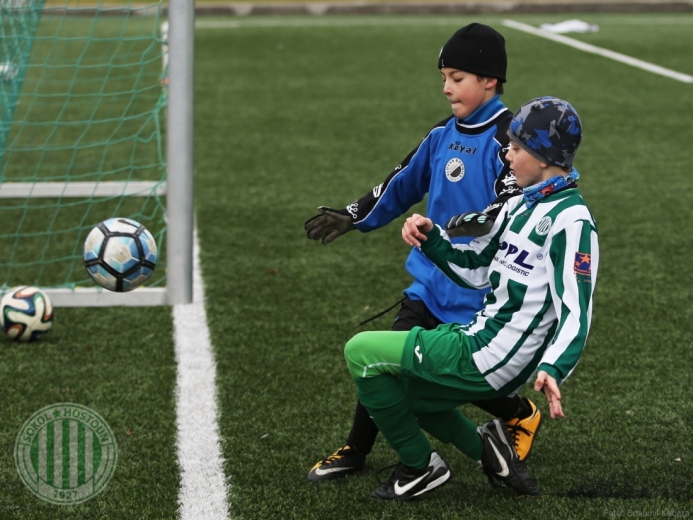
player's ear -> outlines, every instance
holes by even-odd
[[[494,78],[486,77],[485,80],[485,87],[487,90],[494,89],[498,83],[498,79]]]

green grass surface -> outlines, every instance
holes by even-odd
[[[441,448],[457,474],[451,484],[416,504],[381,504],[367,497],[376,485],[376,470],[396,460],[382,441],[376,447],[363,476],[318,487],[304,480],[309,466],[344,443],[356,402],[341,351],[356,323],[394,302],[409,280],[402,266],[407,252],[399,237],[399,220],[387,228],[365,235],[353,233],[326,247],[303,238],[302,224],[320,203],[342,208],[379,182],[448,110],[435,65],[437,51],[455,27],[412,26],[261,28],[199,31],[197,45],[197,151],[197,202],[210,324],[217,356],[226,470],[231,479],[231,505],[234,518],[607,518],[610,511],[691,510],[691,359],[691,290],[687,259],[691,234],[680,234],[691,215],[687,153],[689,139],[683,114],[693,109],[690,86],[505,28],[489,17],[507,38],[510,62],[505,102],[513,109],[532,97],[550,94],[569,99],[582,115],[586,135],[576,165],[584,176],[580,186],[599,223],[603,261],[595,301],[593,328],[583,360],[564,388],[567,420],[546,423],[529,466],[545,496],[536,500],[517,500],[509,494],[492,490],[473,464],[447,446]],[[639,45],[630,54],[670,66],[682,65],[681,46],[692,42],[688,26],[647,27],[636,26]],[[604,25],[600,33],[578,38],[623,51],[635,37],[633,25]],[[392,315],[372,323],[372,328],[389,328]],[[467,406],[468,415],[481,422],[485,415]],[[543,396],[526,391],[545,410]],[[556,18],[519,18],[532,24]]]
[[[686,228],[693,215],[689,160],[693,87],[500,26],[500,17],[444,18],[444,25],[391,22],[358,27],[249,27],[198,30],[196,44],[196,207],[209,321],[217,362],[222,444],[233,519],[521,518],[525,519],[641,517],[664,511],[693,515],[692,377],[693,281],[689,268],[693,237]],[[302,226],[320,204],[343,207],[377,184],[449,110],[436,67],[437,52],[456,27],[478,19],[492,24],[506,36],[510,61],[505,102],[512,110],[532,97],[551,94],[570,100],[582,117],[586,134],[575,164],[582,174],[580,186],[600,229],[601,261],[591,334],[583,359],[563,388],[566,420],[545,422],[528,466],[544,496],[526,501],[490,487],[475,465],[449,446],[436,445],[453,466],[452,483],[417,502],[398,504],[375,502],[367,496],[377,486],[376,471],[396,461],[392,452],[380,439],[362,476],[318,486],[304,480],[310,466],[345,442],[356,400],[341,351],[358,322],[395,302],[411,280],[402,267],[408,250],[399,237],[402,218],[371,234],[351,233],[327,247],[305,239]],[[175,457],[174,366],[169,309],[58,309],[54,329],[41,344],[31,345],[0,344],[0,383],[3,389],[0,438],[0,518],[175,518],[178,474]],[[99,411],[115,432],[120,457],[113,480],[102,494],[81,506],[53,506],[34,497],[22,486],[11,459],[16,435],[26,418],[45,405],[66,400]],[[601,32],[574,37],[691,74],[692,17],[588,16],[580,18],[601,25]],[[364,328],[389,329],[393,313]],[[512,17],[535,25],[562,17]],[[529,390],[523,392],[548,412],[544,397]],[[487,417],[469,405],[464,412],[479,423]],[[642,22],[674,20],[663,27]]]
[[[177,506],[178,470],[175,452],[175,431],[174,393],[175,379],[170,312],[167,308],[62,309],[57,309],[54,327],[41,342],[30,344],[0,342],[0,381],[2,386],[0,444],[0,519],[55,519],[174,518]],[[118,460],[113,478],[102,493],[82,504],[73,506],[53,505],[32,495],[20,481],[14,462],[15,441],[22,425],[32,414],[47,405],[60,402],[78,403],[99,413],[113,430],[118,450]]]

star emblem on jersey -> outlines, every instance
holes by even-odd
[[[464,177],[465,173],[465,166],[462,160],[458,158],[451,158],[446,165],[445,170],[446,177],[452,182],[458,182]]]
[[[578,275],[588,278],[591,277],[591,254],[578,252],[575,255],[574,272]]]

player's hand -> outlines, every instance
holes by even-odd
[[[409,245],[415,247],[421,247],[421,241],[427,240],[426,233],[432,230],[433,226],[433,222],[429,219],[418,214],[414,214],[406,220],[402,230],[402,239]]]
[[[320,214],[312,218],[305,222],[304,227],[307,233],[307,238],[315,240],[322,239],[322,243],[326,245],[330,243],[340,236],[355,229],[352,219],[349,213],[344,209],[339,210],[330,208],[323,206],[318,207]]]
[[[492,229],[495,218],[480,212],[469,212],[452,217],[446,224],[445,229],[450,237],[468,236],[475,237],[481,236],[486,234]]]
[[[565,418],[561,405],[561,394],[556,380],[545,371],[539,371],[534,387],[535,391],[543,391],[549,404],[551,420],[557,417]]]

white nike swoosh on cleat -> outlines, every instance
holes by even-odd
[[[429,483],[426,488],[418,492],[413,496],[418,496],[445,483],[451,476],[451,472],[447,471],[446,473],[434,481]]]
[[[425,474],[413,481],[403,486],[399,487],[399,480],[396,481],[394,485],[394,490],[396,495],[401,495],[405,493],[417,484],[429,474],[427,471]]]
[[[496,455],[500,462],[502,467],[502,471],[497,473],[501,477],[507,477],[509,474],[509,469],[507,464],[503,457],[501,455],[497,448],[495,447],[495,443],[491,440],[491,445]]]
[[[332,468],[324,469],[318,468],[315,470],[315,474],[320,475],[324,475],[336,472],[350,470],[354,468],[352,467],[340,467],[336,468]]]

